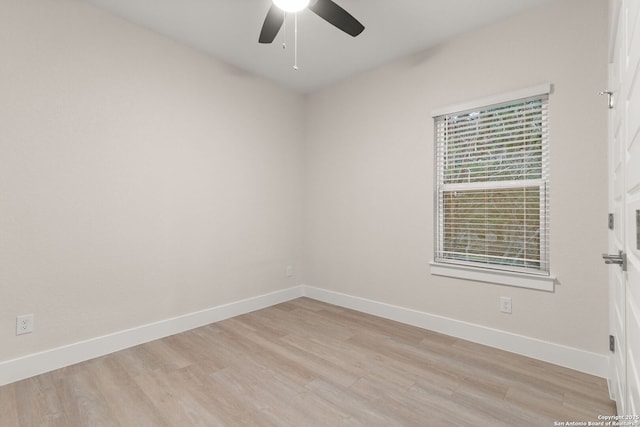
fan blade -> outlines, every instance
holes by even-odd
[[[312,11],[325,20],[339,29],[352,36],[355,37],[363,31],[365,27],[355,18],[341,7],[331,0],[317,0],[317,2],[309,6]]]
[[[266,16],[259,38],[259,43],[272,43],[278,33],[284,22],[285,18],[285,13],[279,8],[272,4]]]

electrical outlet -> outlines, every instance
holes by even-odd
[[[500,311],[504,313],[508,313],[511,314],[512,312],[512,301],[510,297],[500,297]]]
[[[32,333],[34,329],[34,314],[28,314],[24,315],[17,316],[16,321],[16,335]]]
[[[286,269],[286,276],[288,277],[293,277],[295,272],[293,266],[288,266]]]

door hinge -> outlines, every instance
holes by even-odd
[[[640,250],[640,209],[637,209],[636,212],[636,249]]]
[[[608,216],[608,227],[610,230],[614,230],[614,215],[613,213],[609,213]]]
[[[615,338],[613,335],[609,335],[609,349],[610,351],[615,353]]]

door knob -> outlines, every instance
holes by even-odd
[[[626,254],[622,251],[618,251],[620,252],[616,255],[606,254],[602,254],[603,259],[605,260],[605,264],[616,264],[621,266],[623,270],[623,271],[627,271],[627,258]]]
[[[613,92],[609,91],[603,91],[598,94],[600,95],[607,95],[608,99],[608,107],[609,109],[613,109],[614,108],[613,99]]]

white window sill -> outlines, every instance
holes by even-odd
[[[505,285],[539,290],[553,292],[556,278],[553,275],[547,276],[495,270],[487,270],[479,268],[432,262],[430,264],[431,275],[450,277]]]

